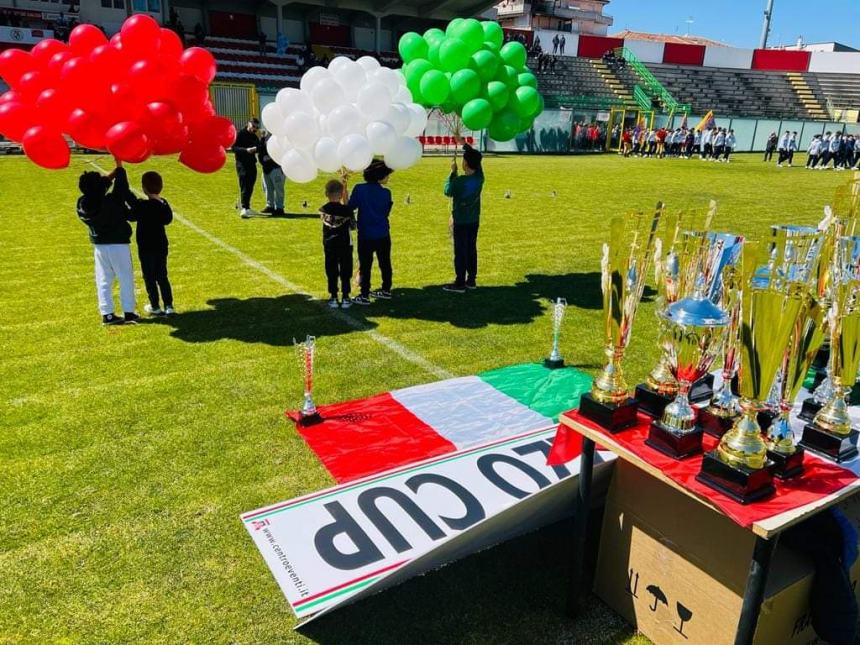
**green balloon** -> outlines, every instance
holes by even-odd
[[[483,44],[482,49],[489,51],[495,54],[499,54],[500,50],[499,46],[492,42],[485,41]]]
[[[461,118],[465,126],[471,130],[481,130],[489,126],[493,118],[494,114],[490,104],[486,99],[477,98],[470,101],[463,106]]]
[[[521,86],[529,86],[537,89],[537,78],[530,72],[521,72],[518,76],[518,84]]]
[[[483,40],[493,44],[497,50],[501,48],[504,41],[504,35],[502,27],[496,21],[483,21],[481,24],[484,35]]]
[[[445,32],[446,36],[450,37],[454,37],[457,31],[464,20],[463,18],[453,18],[446,27]]]
[[[429,46],[435,42],[443,40],[446,36],[445,37],[445,32],[438,28],[430,28],[424,32],[423,37]]]
[[[450,82],[451,94],[454,102],[459,105],[463,105],[478,96],[481,90],[481,80],[477,72],[471,69],[461,69],[453,74]]]
[[[484,39],[484,32],[480,22],[473,18],[467,18],[458,27],[456,31],[455,36],[463,41],[467,46],[471,54],[476,52],[482,47]]]
[[[533,127],[534,119],[528,118],[520,118],[519,123],[517,129],[517,134],[521,134],[526,132]]]
[[[508,103],[510,93],[506,84],[499,81],[492,81],[487,84],[484,96],[488,101],[495,112],[501,111]]]
[[[538,92],[535,88],[528,86],[521,86],[515,91],[516,101],[512,107],[521,118],[532,118],[537,115],[540,107],[540,96]]]
[[[477,72],[483,82],[487,82],[491,80],[495,77],[500,61],[499,57],[486,50],[479,50],[471,56],[469,66]]]
[[[443,104],[448,98],[450,91],[449,83],[443,72],[434,69],[430,69],[420,78],[419,88],[420,94],[424,101],[426,106],[434,106]]]
[[[509,65],[500,65],[498,70],[494,79],[502,82],[506,84],[511,92],[515,91],[517,87],[519,87],[517,71]]]
[[[526,65],[527,57],[527,53],[525,47],[519,42],[513,41],[505,44],[500,51],[500,55],[505,63],[518,70]]]
[[[543,113],[545,106],[544,97],[540,94],[538,95],[539,99],[539,107],[537,113],[535,114],[535,118],[542,113]]]
[[[431,62],[425,59],[415,59],[403,68],[404,75],[406,79],[408,88],[412,94],[415,102],[423,103],[420,88],[420,82],[423,75],[434,68]]]
[[[442,112],[447,115],[456,112],[456,106],[452,103],[447,102],[439,106]]]
[[[411,60],[426,58],[428,54],[428,45],[422,36],[414,32],[408,32],[401,37],[398,44],[398,51],[404,62],[408,64]]]
[[[449,37],[441,43],[438,56],[441,70],[454,72],[462,69],[468,66],[471,53],[465,43],[461,39]]]
[[[488,133],[493,140],[501,142],[508,141],[514,138],[517,134],[520,123],[519,118],[513,111],[507,109],[495,115],[489,126]]]

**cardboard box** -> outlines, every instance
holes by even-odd
[[[622,460],[618,460],[606,504],[595,583],[596,594],[657,645],[733,645],[755,539],[752,533]],[[758,645],[808,645],[819,642],[810,624],[808,608],[813,568],[807,559],[789,549],[778,547],[773,559],[754,642]],[[841,506],[856,525],[860,526],[860,497],[855,496]],[[851,577],[855,582],[860,572],[860,562],[855,562]]]

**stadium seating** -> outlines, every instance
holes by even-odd
[[[618,97],[610,85],[599,73],[590,59],[569,57],[557,57],[554,71],[537,72],[537,57],[532,57],[529,61],[529,66],[537,76],[540,90],[545,96],[589,96],[611,100],[618,100]]]
[[[860,109],[860,74],[812,73],[807,73],[802,75],[810,87],[823,97],[825,102],[829,100],[833,107],[837,108]]]
[[[257,41],[242,39],[214,37],[209,37],[201,44],[214,55],[218,64],[217,81],[247,82],[278,87],[297,84],[301,75],[295,60],[301,48],[289,47],[286,55],[280,56],[276,54],[276,50],[270,43],[265,56],[261,55]],[[193,41],[193,37],[187,40]]]

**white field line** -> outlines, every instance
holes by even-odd
[[[364,332],[375,341],[406,360],[440,379],[454,378],[453,374],[406,347],[397,341],[381,333],[359,320],[338,309],[330,309],[326,303],[312,297],[307,290],[278,273],[239,249],[224,241],[174,210],[174,219],[222,249],[235,256],[245,265],[261,273],[291,292],[309,297],[310,301],[341,322],[358,331]],[[101,172],[107,172],[94,162],[88,162]]]

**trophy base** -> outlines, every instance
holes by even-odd
[[[545,358],[543,362],[544,367],[551,369],[557,369],[562,368],[566,365],[563,359],[555,359]]]
[[[674,397],[665,395],[658,392],[648,385],[643,383],[636,386],[635,391],[635,398],[639,406],[639,410],[655,418],[661,418],[665,407],[672,401]]]
[[[700,403],[706,401],[710,401],[713,395],[714,375],[709,373],[704,376],[696,382],[692,384],[688,397],[691,403]]]
[[[307,415],[299,415],[297,422],[298,425],[304,427],[311,426],[322,422],[322,416],[317,412]]]
[[[720,438],[732,428],[739,415],[727,417],[720,416],[712,412],[707,408],[700,410],[697,421],[698,425],[702,428],[705,433],[716,438]]]
[[[799,418],[811,423],[814,419],[816,415],[824,405],[817,402],[811,396],[803,401],[801,410],[798,415]]]
[[[722,493],[737,502],[743,504],[748,504],[766,498],[775,492],[769,461],[762,469],[753,469],[742,466],[731,466],[720,460],[716,450],[706,453],[703,459],[701,472],[695,477],[698,481]]]
[[[634,399],[630,398],[619,404],[602,403],[593,398],[590,392],[581,396],[579,412],[582,416],[614,434],[637,423],[637,417],[638,405]]]
[[[788,455],[775,451],[767,450],[768,459],[773,462],[771,469],[772,475],[782,480],[790,479],[799,475],[803,472],[804,449],[798,446],[794,454]]]
[[[765,432],[770,428],[774,421],[779,415],[778,413],[771,410],[766,410],[758,411],[756,419],[763,433]]]
[[[651,424],[648,437],[645,441],[646,445],[668,456],[679,460],[702,452],[702,444],[703,430],[697,426],[689,432],[681,434],[675,432],[668,428],[659,421],[654,420]]]
[[[853,429],[846,435],[838,435],[820,428],[812,424],[807,424],[804,428],[803,435],[798,445],[816,454],[840,463],[852,459],[858,455],[857,445],[859,432]]]

